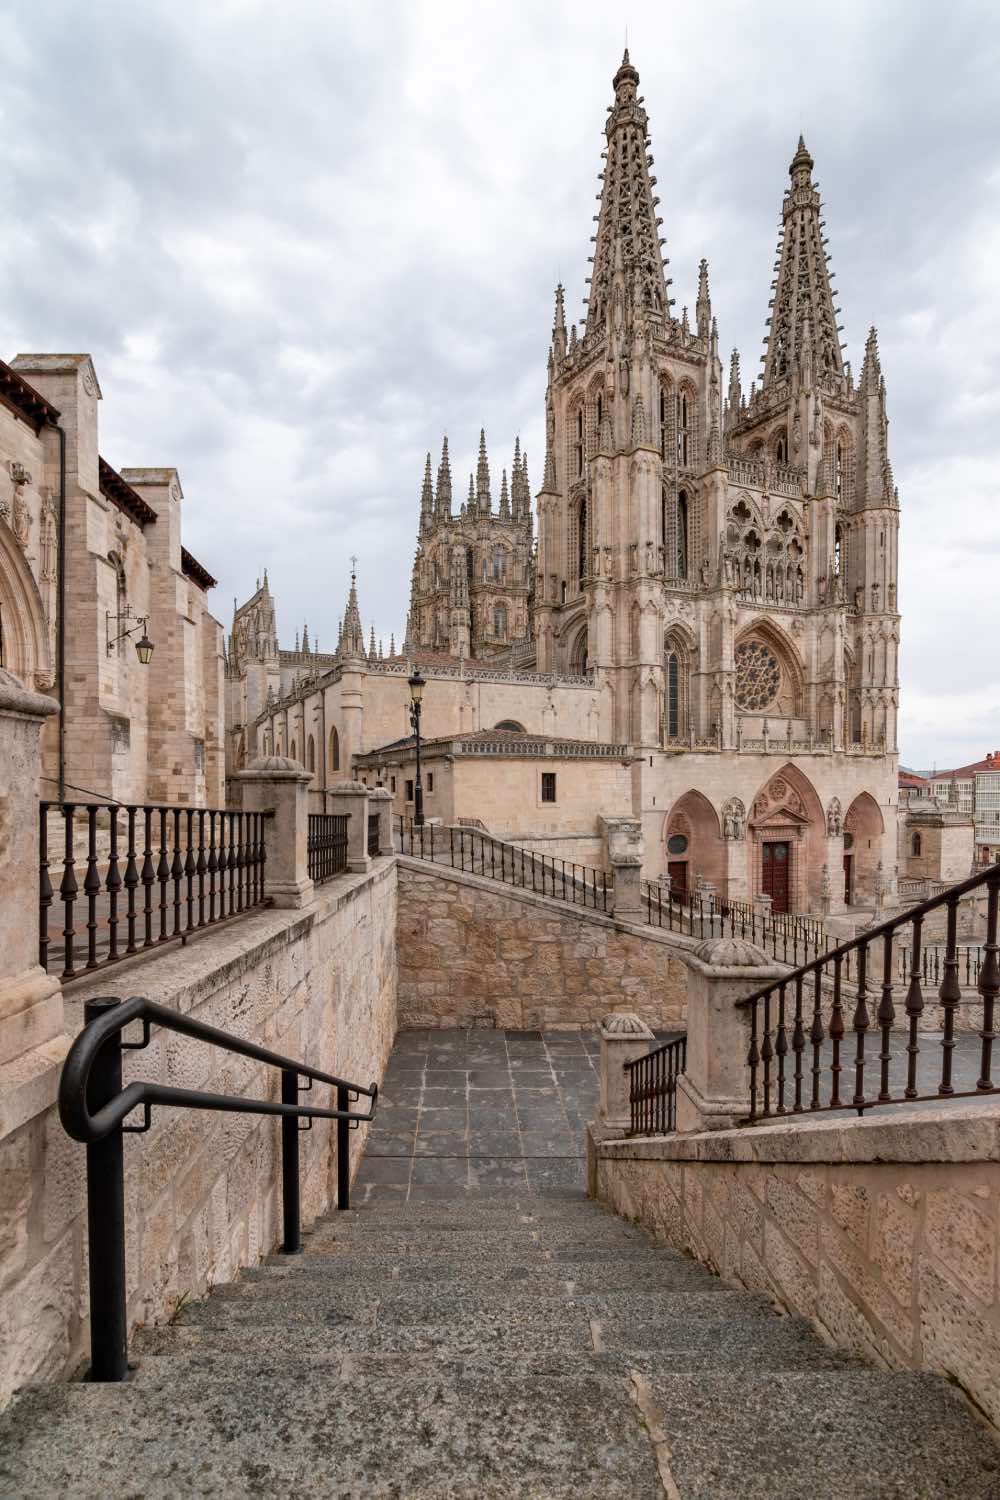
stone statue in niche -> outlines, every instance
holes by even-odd
[[[728,800],[724,806],[723,813],[723,836],[726,841],[740,841],[744,836],[746,820],[745,807],[739,798],[733,797]]]
[[[830,802],[827,814],[828,837],[840,837],[843,832],[843,825],[841,805],[839,799],[835,797]]]

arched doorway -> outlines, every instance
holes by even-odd
[[[691,789],[678,798],[664,820],[663,870],[670,878],[672,895],[691,896],[701,882],[709,882],[723,894],[725,874],[725,853],[718,816],[715,810],[701,792]]]
[[[758,792],[752,805],[748,829],[749,888],[754,893],[769,896],[774,914],[819,910],[822,888],[822,874],[826,851],[826,820],[817,794],[808,779],[797,767],[788,763],[768,779]]]
[[[881,856],[884,821],[878,805],[868,792],[863,792],[856,797],[848,809],[844,822],[844,899],[847,906],[868,906],[874,904],[874,879]]]
[[[29,690],[45,689],[52,685],[53,677],[49,639],[41,597],[30,569],[8,528],[0,526],[0,666],[15,676]]]

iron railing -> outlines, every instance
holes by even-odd
[[[485,833],[466,827],[416,824],[414,820],[400,816],[397,820],[397,838],[400,852],[577,905],[606,912],[613,903],[613,882],[605,873],[594,868],[516,847]]]
[[[370,858],[378,856],[380,848],[380,838],[379,831],[380,815],[376,813],[369,813],[367,825],[367,853]]]
[[[656,882],[642,882],[643,907],[647,922],[653,926],[700,939],[716,936],[739,937],[754,944],[779,961],[793,966],[826,952],[828,941],[821,921],[807,916],[766,913],[750,904],[704,897],[696,893],[665,892]]]
[[[308,818],[307,841],[307,872],[310,879],[317,884],[346,871],[348,863],[348,814],[310,814]]]
[[[47,970],[51,962],[63,981],[175,939],[184,942],[189,934],[264,905],[265,843],[263,813],[161,805],[42,801],[39,819],[39,964]],[[54,944],[48,928],[54,903],[62,907],[62,927]],[[49,819],[57,821],[59,855],[50,846]]]
[[[629,1093],[630,1115],[629,1135],[671,1134],[676,1128],[676,1090],[678,1077],[684,1072],[686,1061],[686,1036],[682,1035],[663,1044],[643,1056],[624,1064]]]
[[[751,1103],[748,1124],[763,1123],[805,1112],[854,1108],[859,1115],[874,1107],[932,1099],[985,1096],[998,1092],[992,1077],[995,1005],[1000,986],[997,937],[1000,867],[994,866],[792,971],[737,1003],[750,1011],[749,1078]],[[963,1002],[957,934],[959,906],[963,896],[983,887],[987,895],[986,938],[979,967],[978,992],[982,1004],[978,1078],[973,1089],[957,1087],[953,1075],[956,1013]],[[924,1012],[923,924],[928,915],[944,907],[946,932],[938,995],[940,1040],[920,1039]],[[896,1030],[894,944],[899,934],[907,936],[909,980],[904,1002],[905,1030]],[[878,1054],[868,1053],[868,1032],[877,1032]],[[871,1064],[877,1064],[877,1093],[871,1080]]]
[[[121,1381],[127,1377],[124,1163],[123,1135],[149,1131],[153,1106],[282,1116],[283,1253],[301,1252],[298,1120],[321,1118],[337,1120],[338,1209],[350,1208],[349,1130],[375,1116],[379,1086],[361,1086],[293,1060],[137,996],[125,1001],[104,997],[85,1002],[85,1025],[70,1049],[61,1074],[58,1099],[61,1123],[69,1136],[87,1147],[91,1381]],[[281,1100],[214,1094],[137,1079],[122,1087],[122,1051],[148,1047],[154,1025],[281,1070]],[[336,1090],[336,1108],[300,1104],[298,1095],[315,1083],[327,1084]],[[138,1042],[122,1042],[121,1031],[134,1020],[142,1024],[142,1036]],[[372,1100],[367,1113],[351,1110],[352,1097]],[[140,1106],[144,1114],[141,1125],[124,1125],[126,1118]]]

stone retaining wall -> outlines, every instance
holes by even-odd
[[[1000,1105],[981,1103],[964,1108],[894,1111],[879,1118],[780,1126],[651,1140],[590,1142],[590,1192],[629,1219],[636,1220],[712,1268],[730,1285],[768,1292],[789,1312],[809,1317],[831,1342],[890,1368],[928,1369],[955,1377],[995,1426],[1000,1426],[1000,1306],[997,1251],[1000,1226]]]
[[[345,876],[319,889],[313,907],[296,911],[262,911],[200,939],[98,977],[86,992],[76,986],[65,996],[69,1032],[78,1031],[87,994],[142,995],[325,1070],[365,1083],[381,1079],[396,1027],[396,876],[394,860],[381,858],[368,876]],[[281,1229],[279,1120],[269,1117],[160,1109],[147,1135],[125,1136],[129,1326],[168,1319],[181,1297],[202,1293],[277,1246]],[[0,1404],[27,1381],[62,1376],[83,1362],[87,1347],[85,1149],[64,1135],[54,1103],[64,1045],[53,1045],[50,1066],[4,1097],[0,1120]],[[278,1072],[179,1036],[154,1032],[150,1047],[124,1056],[125,1076],[150,1078],[170,1085],[278,1098]],[[334,1122],[317,1121],[301,1137],[303,1219],[312,1220],[335,1202],[336,1156]],[[352,1159],[358,1161],[366,1134],[364,1127],[351,1135]],[[329,1090],[315,1084],[312,1095],[320,1104],[335,1103]]]
[[[450,869],[399,858],[399,1017],[401,1026],[489,1025],[523,1028],[595,1026],[610,1010],[630,1010],[656,1030],[682,1030],[686,1013],[687,972],[683,958],[690,941],[628,926],[601,914]]]

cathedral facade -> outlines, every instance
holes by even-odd
[[[472,692],[434,692],[434,679],[505,683],[502,725],[532,735],[582,737],[620,748],[631,764],[632,814],[643,822],[649,875],[667,875],[681,890],[706,882],[733,899],[767,896],[778,910],[826,910],[872,903],[891,890],[896,868],[898,660],[897,554],[899,507],[887,450],[886,398],[875,331],[869,333],[858,379],[845,359],[813,161],[801,138],[791,161],[771,286],[763,376],[744,390],[736,351],[724,373],[705,260],[701,263],[693,316],[677,313],[664,256],[648,119],[627,52],[613,80],[585,324],[567,326],[563,287],[557,288],[545,394],[546,448],[533,535],[526,462],[519,449],[494,511],[484,438],[468,499],[455,513],[446,445],[435,483],[427,456],[406,639],[398,666],[368,659],[350,743],[355,756],[401,738],[399,784],[405,785],[406,695],[381,685],[420,661],[431,682],[424,705],[428,731],[445,736],[497,728]],[[259,724],[275,745],[283,713],[308,700],[301,690],[272,702]],[[324,694],[343,678],[347,657],[312,675],[308,692]],[[531,823],[537,773],[525,744],[523,822]],[[599,765],[595,761],[592,817],[604,812]],[[393,699],[390,719],[376,704]]]

